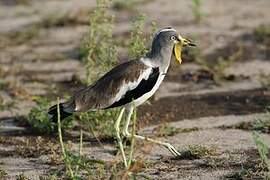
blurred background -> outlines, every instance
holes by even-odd
[[[137,148],[135,154],[141,161],[134,165],[135,172],[151,178],[174,179],[184,178],[191,179],[198,177],[204,179],[237,178],[261,178],[266,177],[270,162],[267,156],[262,156],[255,143],[261,141],[269,145],[270,117],[268,109],[270,100],[270,0],[112,0],[0,0],[0,157],[0,178],[27,178],[31,179],[52,178],[66,178],[63,167],[67,163],[61,160],[59,143],[57,139],[56,126],[49,121],[45,113],[50,105],[55,103],[58,96],[62,101],[80,89],[90,84],[118,63],[138,58],[145,54],[150,47],[153,35],[159,28],[172,27],[183,36],[189,38],[197,44],[196,48],[183,49],[183,64],[177,65],[173,60],[168,75],[153,99],[138,109],[137,118],[137,129],[144,134],[160,138],[167,137],[178,148],[191,154],[180,159],[171,159],[167,151],[162,148],[145,144]],[[123,175],[123,170],[116,170],[117,174],[112,173],[115,160],[112,124],[118,109],[113,110],[75,115],[64,123],[64,139],[71,152],[77,153],[80,134],[84,134],[85,148],[81,153],[87,157],[102,160],[103,164],[88,163],[85,169],[77,164],[79,170],[77,174],[82,178],[91,177],[95,179]],[[256,136],[253,131],[260,132],[260,136]],[[99,177],[94,173],[103,171]],[[91,173],[87,174],[86,168],[91,169]],[[100,142],[106,150],[100,148]]]

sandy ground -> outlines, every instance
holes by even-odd
[[[270,56],[269,41],[265,43],[257,42],[254,38],[253,31],[260,25],[270,25],[270,0],[204,0],[202,7],[205,16],[200,24],[196,24],[190,9],[191,2],[186,0],[154,0],[136,4],[133,10],[114,11],[116,19],[116,25],[114,31],[116,37],[126,36],[130,29],[130,21],[134,19],[139,12],[147,15],[147,24],[145,28],[145,33],[149,33],[151,20],[158,22],[158,27],[172,26],[184,35],[195,39],[202,56],[206,61],[214,61],[219,57],[227,58],[238,50],[241,45],[243,52],[238,60],[225,70],[225,75],[234,78],[224,81],[219,85],[215,84],[212,79],[204,75],[201,71],[201,66],[191,60],[185,62],[180,66],[173,64],[165,80],[151,104],[139,108],[138,121],[140,128],[140,133],[149,136],[157,136],[156,129],[166,122],[168,126],[179,128],[196,129],[189,132],[180,132],[168,137],[156,137],[172,143],[180,150],[185,150],[190,145],[199,145],[216,149],[216,154],[210,157],[197,159],[174,159],[165,148],[146,143],[138,142],[136,150],[136,157],[148,163],[146,167],[141,169],[139,173],[141,179],[145,176],[155,179],[227,179],[231,173],[240,171],[243,167],[249,169],[253,172],[257,171],[256,166],[259,162],[259,156],[252,138],[252,130],[235,128],[240,123],[247,123],[252,122],[259,118],[265,118],[265,107],[270,103],[270,91],[263,86],[262,77],[270,77]],[[26,115],[35,104],[30,97],[36,95],[50,95],[52,90],[57,93],[61,91],[68,95],[79,87],[72,79],[74,75],[84,77],[84,68],[78,56],[78,48],[83,36],[87,31],[87,12],[94,7],[95,1],[77,0],[59,1],[61,0],[34,1],[29,5],[17,5],[10,1],[2,0],[0,7],[0,69],[5,72],[4,81],[14,85],[0,90],[1,96],[7,102],[15,100],[17,106],[0,112],[0,133],[5,140],[0,141],[0,167],[8,173],[3,179],[16,179],[17,175],[22,174],[30,179],[36,179],[49,174],[58,167],[51,164],[51,151],[45,149],[39,154],[33,156],[33,152],[40,152],[38,143],[55,143],[55,138],[30,134],[26,128],[18,123],[18,117]],[[8,33],[19,31],[36,23],[40,23],[52,15],[67,15],[71,17],[78,17],[76,23],[60,26],[44,27],[39,30],[39,35],[27,42],[17,43],[7,37]],[[109,163],[115,160],[120,160],[120,156],[114,156],[115,144],[107,141],[103,142],[104,149],[90,140],[85,140],[83,154]],[[125,47],[120,47],[120,61],[126,61],[127,54]],[[262,137],[270,144],[269,134],[265,133]],[[36,149],[27,149],[27,141],[38,142],[28,145]],[[250,178],[261,178],[261,174],[253,173]],[[74,138],[71,143],[74,148],[79,143]]]

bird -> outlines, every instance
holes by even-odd
[[[127,138],[131,138],[131,134],[128,129],[129,128],[130,120],[135,108],[148,100],[156,92],[166,75],[172,59],[174,59],[180,64],[182,63],[181,52],[183,46],[196,46],[192,41],[183,37],[172,27],[167,27],[159,30],[154,34],[150,51],[144,56],[135,60],[130,60],[116,66],[95,82],[87,87],[78,91],[67,101],[59,104],[60,118],[62,120],[76,112],[81,112],[103,110],[112,108],[121,107],[119,114],[114,125],[116,138],[119,146],[124,164],[127,168],[127,162],[120,133],[120,125],[124,113],[126,113],[124,126],[122,130],[122,135]],[[139,135],[135,134],[134,137],[141,140],[144,140],[161,145],[168,149],[174,156],[180,156],[180,152],[176,150],[176,148],[169,143],[160,141]],[[48,111],[51,120],[57,121],[57,109],[58,105],[53,105]]]

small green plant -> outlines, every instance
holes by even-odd
[[[178,133],[178,128],[171,126],[170,126],[167,124],[162,124],[162,125],[155,129],[156,134],[161,137],[170,136],[172,136]]]
[[[85,123],[92,132],[98,132],[97,136],[102,139],[105,139],[114,137],[114,131],[112,127],[113,127],[115,120],[119,112],[119,109],[110,109],[106,110],[102,110],[94,112],[89,112],[81,113],[76,117],[83,123]]]
[[[114,9],[119,10],[132,10],[136,2],[137,1],[131,0],[115,0],[112,6]]]
[[[109,70],[117,63],[117,55],[116,46],[114,40],[112,36],[112,31],[114,20],[113,16],[109,14],[109,8],[111,4],[111,0],[97,0],[97,5],[92,14],[91,12],[89,23],[90,24],[89,31],[85,37],[82,45],[80,50],[84,60],[86,73],[86,83],[89,84],[96,80],[96,79]]]
[[[125,10],[134,10],[134,7],[138,4],[142,3],[151,2],[151,0],[114,0],[113,3],[112,7],[116,10],[120,10],[118,11]]]
[[[258,131],[265,133],[270,133],[270,120],[268,119],[256,119],[252,124],[252,129]]]
[[[270,26],[264,25],[262,25],[258,27],[254,30],[254,35],[257,41],[263,42],[267,40],[268,39],[270,39]]]
[[[6,175],[7,175],[7,172],[4,170],[0,168],[0,179],[2,179],[3,177],[3,180]]]
[[[246,179],[252,175],[252,172],[248,169],[246,169],[242,167],[243,168],[237,171],[233,172],[232,172],[226,175],[225,178],[231,179],[235,179],[239,180]]]
[[[65,164],[67,170],[67,174],[69,178],[74,179],[79,179],[83,178],[79,176],[80,169],[81,170],[87,171],[87,174],[90,175],[92,174],[91,170],[91,166],[94,164],[104,165],[104,162],[100,160],[90,160],[86,157],[83,157],[82,155],[82,151],[83,135],[81,130],[80,134],[80,138],[79,151],[78,155],[75,154],[67,150],[64,143],[62,135],[62,130],[61,126],[60,115],[59,99],[58,97],[57,104],[57,116],[58,134],[59,142],[61,147],[62,153],[62,158]]]
[[[183,159],[199,159],[211,156],[213,156],[217,155],[217,149],[212,147],[213,148],[204,147],[206,146],[196,145],[189,145],[187,149],[181,152],[181,156],[178,158]]]
[[[258,131],[265,133],[270,133],[270,106],[267,106],[266,109],[266,115],[263,117],[265,118],[257,119],[252,123],[252,129]]]
[[[31,5],[32,1],[30,0],[14,0],[12,1],[1,1],[0,4],[1,6],[1,4],[6,5],[4,4],[11,5],[21,5],[26,6]]]
[[[130,41],[128,51],[129,57],[132,59],[136,59],[146,54],[147,52],[146,44],[147,40],[144,36],[143,38],[143,31],[142,31],[144,23],[145,23],[146,16],[141,14],[141,15],[138,16],[134,23],[133,23],[130,37]]]
[[[22,174],[16,175],[16,180],[29,180],[29,178],[28,178],[23,174],[25,173],[20,173]]]
[[[131,32],[130,33],[130,37],[128,49],[128,54],[130,59],[137,59],[145,55],[148,51],[148,46],[152,45],[147,43],[152,41],[154,35],[154,33],[157,29],[157,26],[155,22],[152,22],[151,26],[152,26],[149,38],[144,37],[143,34],[144,25],[146,20],[146,16],[142,14],[140,14],[133,23],[132,26]]]
[[[221,83],[222,85],[222,79],[223,81],[226,77],[225,72],[226,68],[230,67],[232,65],[242,56],[243,52],[243,48],[241,45],[238,50],[238,51],[231,55],[228,59],[224,59],[223,57],[219,57],[215,63],[210,63],[205,60],[199,58],[197,59],[197,63],[202,66],[202,69],[207,72],[211,75],[215,83],[220,85]]]
[[[71,167],[71,165],[70,161],[67,157],[67,155],[65,147],[63,142],[62,133],[61,127],[60,114],[60,108],[59,103],[60,105],[59,99],[58,97],[57,102],[57,118],[58,132],[59,140],[61,147],[63,158],[68,171],[69,176],[73,179],[74,179],[74,173]]]
[[[261,75],[260,81],[262,88],[264,88],[268,90],[270,90],[270,76]]]
[[[55,131],[55,123],[51,122],[49,118],[46,113],[47,111],[50,106],[50,101],[46,98],[38,96],[34,97],[33,98],[34,102],[35,100],[36,106],[31,109],[26,118],[27,122],[30,124],[33,129],[39,133],[45,133],[50,134]]]
[[[196,24],[197,23],[200,23],[202,19],[203,16],[205,16],[205,14],[202,10],[202,0],[192,0],[192,5],[191,7],[193,15],[195,19]]]
[[[33,129],[35,131],[38,133],[52,134],[53,133],[56,131],[56,123],[52,122],[49,117],[47,113],[48,109],[51,105],[51,101],[47,98],[39,96],[34,96],[33,99],[36,104],[30,111],[27,116],[26,119],[29,124]],[[68,128],[72,127],[72,123],[73,117],[70,117],[64,120],[63,123],[64,129],[68,129]]]
[[[42,17],[41,21],[38,23],[37,24],[41,27],[48,28],[55,27],[64,26],[68,25],[87,24],[87,17],[90,11],[89,9],[82,9],[74,13],[66,12],[52,12]]]
[[[266,175],[266,179],[270,178],[270,162],[269,155],[270,155],[269,148],[270,150],[270,145],[266,144],[266,143],[257,132],[253,132],[253,139],[257,147],[260,157],[262,164],[267,170],[268,171]]]
[[[170,125],[166,123],[165,123],[161,125],[156,128],[155,129],[155,134],[160,137],[173,136],[176,134],[181,133],[191,132],[194,131],[198,131],[199,129],[198,127],[186,128],[177,128]]]
[[[13,32],[8,35],[8,38],[11,39],[12,42],[10,43],[15,44],[22,44],[26,42],[28,42],[39,36],[40,32],[40,27],[36,25],[32,25],[32,26],[26,28],[21,31],[19,31]]]
[[[0,94],[0,111],[8,110],[11,111],[11,107],[12,109],[15,105],[15,101],[7,101],[9,102],[4,101],[4,100],[1,96]]]

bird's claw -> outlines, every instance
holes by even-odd
[[[174,148],[171,144],[167,143],[166,142],[165,147],[176,157],[177,157],[181,155],[181,153]]]

